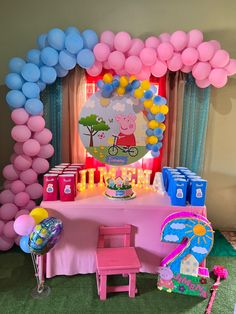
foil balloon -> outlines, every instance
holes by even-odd
[[[46,253],[51,249],[52,249],[59,239],[62,231],[63,229],[63,225],[61,220],[53,217],[45,218],[42,222],[35,226],[33,230],[30,235],[29,241],[29,245],[31,252],[36,253],[34,254],[41,255]]]

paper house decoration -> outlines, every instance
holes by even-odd
[[[199,264],[197,260],[193,255],[189,254],[182,260],[180,269],[180,273],[183,274],[194,276],[198,277],[198,272]]]

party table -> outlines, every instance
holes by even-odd
[[[199,214],[206,216],[206,206],[191,206],[179,207],[170,205],[170,199],[168,195],[162,195],[154,191],[137,189],[136,192],[136,198],[129,200],[113,200],[107,199],[104,195],[104,190],[97,188],[93,190],[87,190],[78,194],[75,201],[71,202],[51,201],[42,201],[41,206],[48,209],[50,216],[56,217],[62,220],[64,227],[63,233],[61,239],[51,251],[46,255],[46,277],[50,278],[57,275],[67,275],[95,273],[95,255],[97,244],[99,225],[116,226],[131,224],[133,227],[133,243],[136,248],[142,266],[140,270],[142,272],[156,273],[161,260],[175,248],[177,244],[166,243],[160,242],[160,232],[161,224],[167,216],[175,212],[185,211]]]

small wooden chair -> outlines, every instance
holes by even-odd
[[[121,292],[125,291],[129,292],[129,297],[134,298],[137,292],[136,285],[136,273],[139,272],[141,265],[135,249],[135,248],[130,246],[131,238],[131,225],[125,225],[121,227],[110,227],[100,226],[99,231],[98,248],[96,252],[96,267],[97,265],[96,274],[98,294],[100,296],[100,300],[106,300],[107,292]],[[129,285],[117,286],[107,286],[107,275],[117,275],[115,274],[129,275]],[[105,248],[105,239],[108,236],[113,236],[116,235],[124,235],[124,242],[123,247],[109,248]]]

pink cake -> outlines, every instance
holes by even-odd
[[[105,195],[110,198],[117,199],[128,199],[132,197],[133,197],[134,191],[133,193],[132,187],[129,182],[128,179],[125,179],[125,180],[120,177],[115,178],[117,179],[109,179],[107,180],[107,184],[105,192]]]

